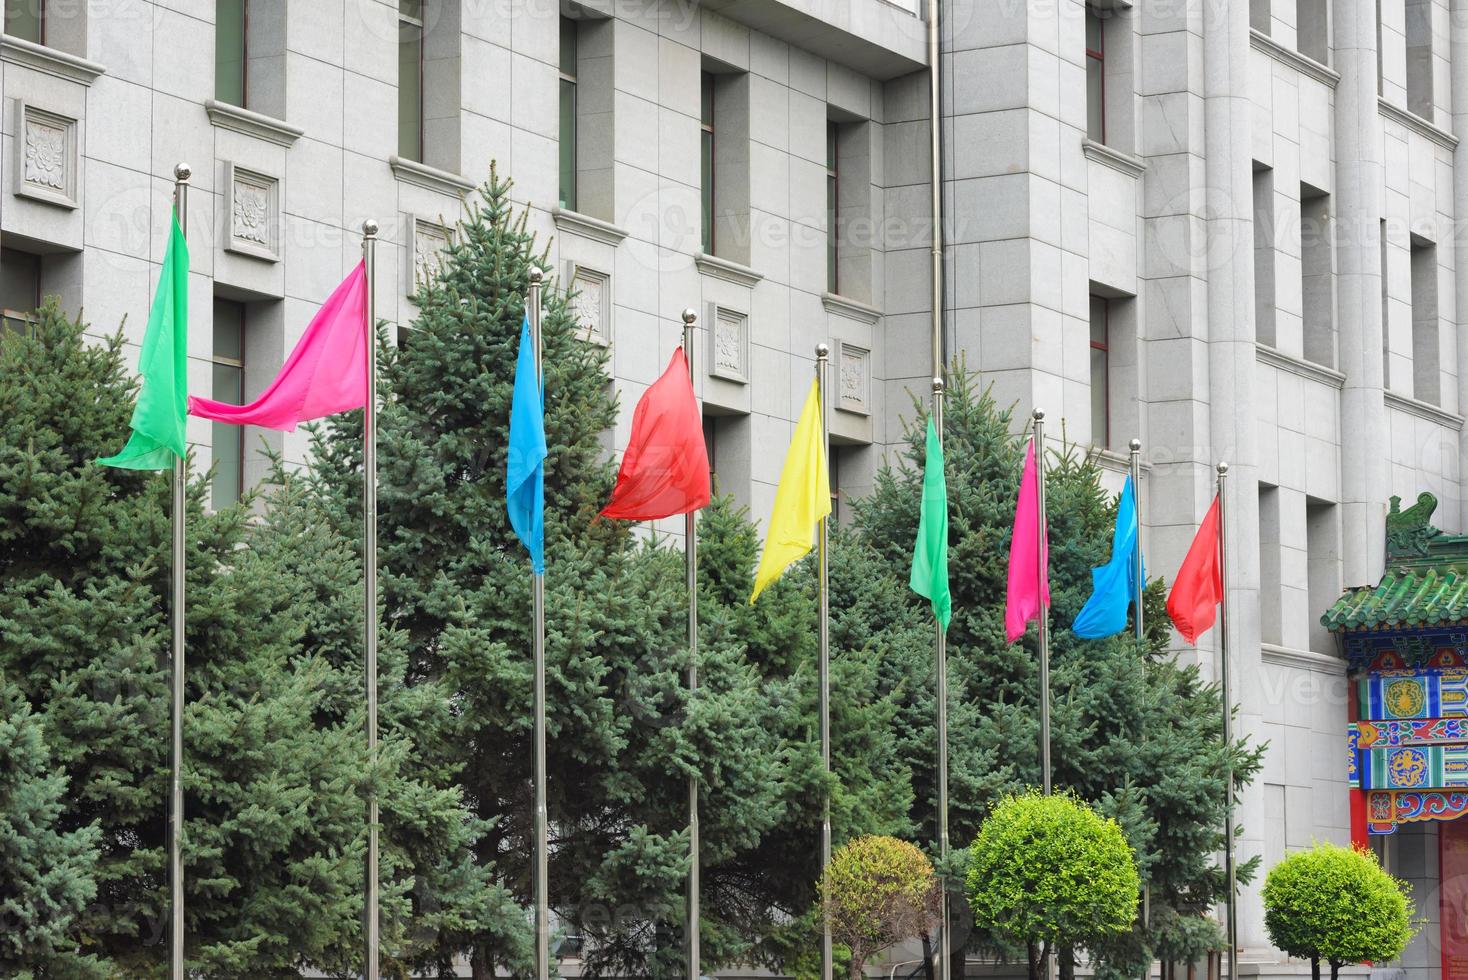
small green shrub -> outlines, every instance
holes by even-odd
[[[885,836],[859,836],[837,849],[818,886],[834,941],[849,948],[848,976],[854,980],[862,977],[864,964],[871,956],[897,943],[927,932],[937,921],[941,893],[931,864],[925,855],[912,844]]]

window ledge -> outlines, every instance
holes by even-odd
[[[1256,344],[1256,360],[1301,377],[1317,381],[1338,389],[1343,389],[1345,385],[1345,375],[1328,367],[1280,351],[1273,347],[1262,344]]]
[[[1380,114],[1423,136],[1429,140],[1450,150],[1456,149],[1459,141],[1457,137],[1424,118],[1379,96],[1378,105]]]
[[[394,175],[399,181],[456,197],[462,197],[476,188],[474,182],[462,175],[438,169],[419,162],[393,155],[388,158],[388,163]]]
[[[0,35],[0,59],[7,63],[29,68],[88,86],[107,70],[101,64],[11,35]]]
[[[302,128],[267,115],[209,98],[203,105],[212,126],[267,140],[288,148],[305,132]]]
[[[1287,647],[1265,642],[1261,646],[1262,661],[1275,665],[1345,676],[1347,669],[1346,663],[1339,658],[1315,651]]]
[[[616,246],[629,235],[627,231],[609,222],[558,206],[552,209],[552,218],[557,228],[564,233],[570,234]]]
[[[834,313],[857,321],[874,324],[883,316],[882,310],[868,304],[833,293],[825,292],[821,294],[821,303],[828,313]]]
[[[1429,403],[1397,393],[1386,391],[1384,395],[1384,402],[1387,406],[1396,408],[1407,413],[1456,431],[1461,431],[1465,423],[1464,417]]]
[[[1089,138],[1082,138],[1082,151],[1087,158],[1124,174],[1134,177],[1142,177],[1147,165],[1143,158],[1106,145]]]
[[[1093,447],[1091,451],[1094,461],[1100,469],[1128,476],[1130,472],[1130,454],[1106,448],[1099,448]],[[1152,464],[1143,458],[1139,458],[1139,468],[1144,472],[1150,472]]]
[[[694,262],[701,273],[746,287],[752,287],[764,278],[763,274],[747,266],[705,253],[699,252],[694,255]]]
[[[1321,82],[1333,90],[1340,82],[1340,75],[1328,66],[1282,44],[1271,37],[1255,28],[1250,28],[1250,46],[1268,56],[1278,63],[1292,67],[1304,74]]]

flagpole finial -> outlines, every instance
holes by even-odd
[[[934,377],[932,380],[932,391],[936,394],[942,394],[945,389],[945,383],[941,377]]]
[[[174,169],[174,174],[177,182],[185,183],[190,180],[192,173],[192,168],[187,162],[179,162]]]
[[[378,235],[380,228],[378,223],[375,219],[369,218],[363,221],[362,228],[362,233],[365,238],[374,238]]]
[[[828,358],[830,353],[830,346],[823,342],[817,344],[815,348],[816,356],[818,360],[824,360]]]
[[[1045,411],[1036,407],[1032,412],[1032,418],[1037,422],[1042,422],[1045,417]]]
[[[529,271],[529,281],[532,286],[539,286],[542,282],[544,275],[543,270],[537,265],[532,265]]]
[[[692,308],[686,308],[682,311],[681,318],[683,323],[688,326],[693,326],[697,320],[697,312]]]
[[[1226,476],[1229,468],[1229,463],[1220,461],[1217,465],[1216,469],[1219,476]]]
[[[1142,445],[1141,440],[1137,438],[1130,439],[1129,447],[1132,452],[1140,452]]]

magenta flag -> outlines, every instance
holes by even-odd
[[[333,292],[313,318],[271,385],[252,404],[234,405],[192,396],[188,399],[188,414],[230,424],[257,426],[291,432],[298,423],[365,406],[367,397],[367,374],[366,283],[365,263],[360,263]]]
[[[1051,605],[1048,584],[1048,528],[1042,545],[1040,538],[1040,503],[1033,438],[1027,452],[1019,490],[1010,546],[1005,620],[1008,642],[1013,643],[1023,635],[1029,622],[1038,620],[1042,609]]]

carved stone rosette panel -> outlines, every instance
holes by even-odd
[[[749,375],[749,323],[747,314],[709,302],[706,321],[708,325],[709,345],[708,362],[710,376],[740,383],[747,383]]]
[[[278,262],[280,254],[279,178],[227,163],[225,173],[228,214],[228,234],[225,247],[227,251]]]
[[[78,207],[78,123],[75,119],[16,100],[16,138],[15,195],[73,209]]]
[[[837,385],[838,397],[834,406],[839,410],[862,415],[870,415],[871,391],[870,350],[844,341],[838,341],[838,366]]]

